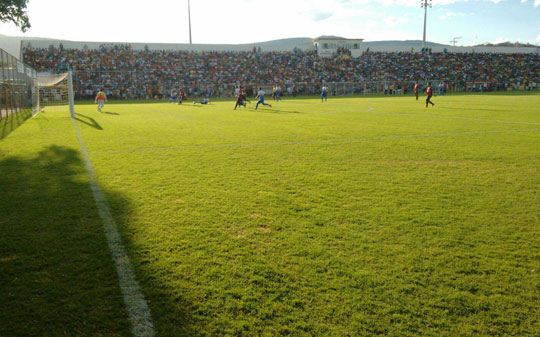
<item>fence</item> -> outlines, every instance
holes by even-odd
[[[36,75],[35,70],[22,63],[16,58],[1,49],[0,50],[0,139],[4,137],[37,111],[39,105]]]
[[[107,95],[108,99],[135,100],[168,99],[172,92],[181,90],[189,97],[233,97],[236,86],[241,85],[249,97],[256,95],[259,87],[263,87],[267,95],[271,95],[273,85],[280,84],[282,96],[313,95],[320,95],[321,89],[321,82],[245,82],[235,83],[201,80],[204,84],[197,85],[195,80],[186,82],[173,72],[153,71],[144,72],[119,70],[111,71],[78,71],[74,70],[74,78],[75,100],[93,100],[98,89],[103,89]],[[412,93],[415,84],[414,80],[376,81],[359,81],[353,82],[325,82],[331,96],[360,95],[400,95]],[[446,92],[495,91],[518,90],[539,90],[539,83],[524,83],[492,80],[466,81],[455,79],[419,79],[420,90],[424,89],[429,81],[435,90],[439,92],[439,85],[443,84]]]

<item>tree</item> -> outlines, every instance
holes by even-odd
[[[12,22],[24,32],[31,27],[28,16],[26,12],[27,4],[29,0],[0,0],[0,22]]]

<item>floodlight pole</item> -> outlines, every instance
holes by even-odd
[[[432,0],[421,0],[421,8],[422,6],[425,10],[424,19],[423,41],[422,44],[422,48],[425,48],[426,46],[426,36],[427,18],[427,11],[428,7],[432,8]]]
[[[189,28],[189,36],[190,46],[192,43],[192,38],[191,23],[190,6],[190,0],[188,0],[188,12]]]

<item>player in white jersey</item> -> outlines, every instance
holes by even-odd
[[[321,102],[325,102],[327,101],[327,97],[328,89],[325,85],[323,85],[321,93]]]
[[[259,88],[258,94],[257,95],[258,101],[255,109],[256,111],[259,105],[260,104],[265,105],[271,107],[272,107],[272,105],[265,103],[264,100],[265,92],[261,89],[263,88]]]
[[[178,96],[178,94],[176,90],[177,89],[172,89],[170,94],[169,103],[172,103],[176,101]]]
[[[197,103],[205,105],[210,103],[210,99],[206,97],[203,98],[202,97],[200,101],[193,101],[193,104],[197,104]]]
[[[281,99],[281,87],[278,85],[277,84],[276,91],[276,101],[280,101]]]

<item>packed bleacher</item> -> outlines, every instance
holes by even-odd
[[[533,54],[443,53],[396,53],[366,52],[360,57],[354,58],[344,49],[329,58],[320,58],[315,51],[275,52],[207,52],[132,50],[129,45],[104,45],[97,49],[84,50],[56,48],[23,50],[24,62],[38,71],[64,72],[68,69],[73,70],[76,99],[92,99],[98,88],[103,88],[110,98],[133,99],[145,99],[165,96],[173,90],[182,89],[189,95],[203,96],[231,96],[235,85],[253,86],[279,84],[285,87],[295,86],[295,92],[302,94],[316,94],[322,83],[351,83],[356,93],[364,93],[374,86],[398,88],[406,93],[416,81],[423,83],[429,81],[443,84],[454,90],[505,90],[509,88],[537,90],[540,79],[540,56]]]

